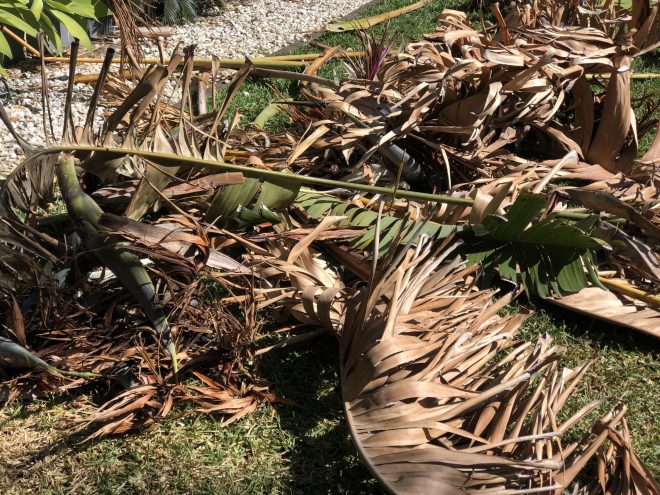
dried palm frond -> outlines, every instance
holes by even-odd
[[[374,473],[392,493],[418,493],[433,489],[454,493],[537,492],[607,493],[614,487],[626,486],[623,493],[658,492],[657,484],[626,441],[625,406],[617,405],[575,443],[565,444],[562,439],[578,421],[599,406],[601,401],[590,404],[566,420],[561,419],[561,409],[591,363],[584,363],[572,370],[559,368],[557,361],[562,351],[545,336],[534,345],[514,343],[516,331],[524,316],[497,317],[497,311],[509,298],[490,304],[492,293],[475,290],[470,283],[470,274],[457,261],[443,264],[442,258],[419,251],[408,254],[396,269],[390,269],[355,310],[357,314],[366,314],[366,321],[347,319],[342,334],[342,384],[348,421],[360,453]],[[603,469],[596,474],[584,469],[591,458],[598,458]],[[582,473],[581,480],[570,489],[572,482]]]
[[[123,68],[125,64],[137,71],[143,58],[141,43],[143,36],[140,30],[140,26],[147,27],[154,25],[153,20],[147,15],[144,2],[137,2],[134,0],[107,0],[107,4],[113,15],[114,20],[119,31],[121,46],[120,54],[121,56],[120,69],[119,74],[123,72]]]
[[[611,291],[604,290],[598,287],[587,287],[576,293],[565,296],[559,299],[549,299],[554,303],[565,308],[581,312],[615,324],[624,324],[630,327],[660,339],[660,312],[654,307],[642,302]]]
[[[85,424],[91,436],[119,433],[148,424],[167,415],[174,401],[194,401],[202,410],[237,417],[253,409],[258,401],[274,398],[240,367],[257,330],[250,281],[264,276],[232,257],[241,255],[243,246],[260,253],[259,247],[226,228],[268,227],[280,220],[273,210],[286,208],[295,200],[300,183],[262,163],[287,156],[291,148],[290,138],[238,127],[236,118],[224,121],[230,103],[253,68],[249,62],[237,72],[219,109],[198,119],[191,101],[194,60],[191,47],[182,55],[175,50],[168,66],[156,66],[131,85],[108,76],[114,51],[107,52],[83,128],[75,129],[68,111],[60,144],[37,150],[25,145],[28,156],[0,188],[3,263],[0,267],[1,291],[13,304],[0,309],[11,323],[5,335],[17,339],[2,346],[2,360],[21,365],[22,374],[3,375],[2,398],[12,399],[69,391],[95,378],[119,385],[109,399]],[[222,307],[204,300],[210,285],[219,285],[229,298],[243,302],[246,322],[238,322]],[[95,128],[97,106],[108,86],[124,92],[124,98],[112,108],[100,129]],[[54,184],[58,185],[68,214],[50,216],[43,212],[52,206]],[[249,173],[217,173],[226,158],[252,166],[240,168]],[[68,102],[72,98],[77,52],[74,44],[70,70]],[[178,83],[181,87],[181,101],[174,105],[166,98]],[[178,381],[188,377],[205,382],[184,387]],[[325,80],[306,74],[297,76],[309,82],[321,83]],[[181,79],[176,81],[175,70],[183,64]],[[78,378],[68,381],[59,370]],[[5,122],[11,129],[11,121],[0,111]],[[19,322],[30,321],[29,331]]]
[[[630,95],[631,69],[635,55],[655,46],[658,7],[639,0],[633,3],[632,15],[612,4],[602,12],[590,11],[592,4],[575,6],[549,0],[532,5],[513,3],[503,15],[495,4],[496,30],[480,30],[471,25],[465,13],[446,9],[440,16],[437,31],[391,55],[377,74],[367,80],[348,78],[338,88],[316,87],[304,94],[316,106],[299,108],[311,121],[289,161],[295,166],[298,156],[308,160],[299,167],[312,173],[327,173],[327,167],[308,168],[308,163],[333,157],[335,174],[346,180],[367,179],[380,183],[402,178],[401,187],[431,188],[474,199],[474,207],[445,205],[428,226],[437,230],[437,224],[482,224],[485,217],[504,214],[522,191],[540,193],[557,181],[564,181],[544,213],[556,212],[584,220],[587,211],[608,213],[607,222],[624,213],[625,224],[612,251],[600,253],[598,270],[616,270],[635,287],[657,287],[660,260],[654,248],[660,223],[658,204],[659,177],[653,147],[641,160],[637,155],[638,138],[656,127],[659,99],[649,94],[647,110],[634,114]],[[397,220],[385,217],[385,230],[401,222],[402,213]],[[644,212],[631,222],[629,212],[636,208]],[[361,238],[373,239],[373,218],[370,231]],[[568,292],[579,290],[585,285],[572,285]],[[484,206],[498,196],[491,209]],[[595,80],[604,91],[594,90]],[[597,79],[603,74],[610,75],[605,81]],[[575,202],[585,207],[574,211]],[[520,264],[520,275],[527,273]]]
[[[187,156],[199,154],[193,135],[185,132],[191,128],[189,106],[179,105],[176,115],[178,127],[172,131],[159,114],[161,96],[178,62],[184,60],[183,85],[190,86],[192,50],[184,57],[175,53],[172,67],[158,67],[144,77],[110,115],[101,130],[94,129],[94,115],[113,55],[109,50],[83,128],[74,131],[68,114],[61,142],[79,149],[71,153],[37,156],[40,151],[28,149],[28,159],[15,170],[0,189],[3,237],[2,294],[13,296],[11,308],[2,307],[11,322],[7,335],[19,343],[2,340],[3,401],[69,391],[91,380],[105,380],[121,384],[115,396],[84,423],[91,436],[119,433],[148,424],[167,415],[174,401],[192,401],[204,409],[237,418],[254,408],[258,400],[273,398],[241,369],[241,356],[247,353],[257,327],[253,318],[240,323],[221,307],[203,301],[209,285],[232,288],[226,277],[254,276],[253,271],[214,248],[227,238],[220,233],[209,235],[200,223],[202,216],[190,214],[211,206],[216,189],[246,182],[242,174],[177,173],[181,168],[168,162],[164,167],[103,148],[96,153],[84,152],[84,145],[120,143],[128,149],[166,150]],[[55,175],[69,215],[49,216],[42,212],[51,205]],[[176,212],[145,223],[141,218],[162,201]],[[179,384],[176,379],[192,375],[208,386],[201,387],[193,382],[190,389]],[[104,211],[94,200],[94,196],[114,208],[114,213]],[[70,75],[71,92],[77,51],[74,44]],[[210,139],[215,147],[225,129],[219,128]],[[138,125],[150,107],[157,111],[142,125]],[[28,373],[5,375],[5,371],[18,367]],[[245,315],[253,314],[253,305],[246,299]]]
[[[507,33],[507,39],[494,39],[472,27],[464,13],[446,10],[440,16],[438,30],[423,41],[410,43],[386,62],[378,74],[367,81],[346,80],[338,91],[324,89],[319,93],[327,118],[334,120],[329,133],[317,138],[315,147],[340,147],[346,160],[363,145],[367,150],[361,153],[356,166],[364,164],[376,153],[382,155],[393,145],[404,148],[429,175],[440,167],[441,152],[450,157],[455,166],[451,172],[464,180],[501,174],[499,162],[508,159],[507,151],[523,139],[541,141],[545,153],[565,153],[573,149],[583,161],[599,164],[608,170],[631,172],[635,159],[629,90],[633,48],[609,37],[607,33],[593,28],[516,28],[513,12],[497,34]],[[596,98],[588,87],[586,74],[612,72],[603,98]],[[556,120],[560,112],[576,115],[576,129],[567,129]],[[527,162],[534,159],[531,149],[527,153]]]
[[[518,342],[515,336],[525,314],[497,315],[515,294],[509,294],[494,302],[495,291],[477,289],[476,268],[467,268],[458,256],[448,262],[452,249],[439,254],[424,246],[402,252],[394,259],[379,260],[365,288],[345,288],[335,272],[319,260],[319,253],[306,248],[341,217],[328,217],[302,241],[303,247],[273,244],[271,251],[281,259],[270,261],[272,273],[289,274],[291,289],[263,290],[269,304],[280,303],[302,322],[322,326],[340,338],[342,390],[349,429],[362,459],[390,493],[538,493],[542,492],[603,493],[623,485],[622,493],[658,493],[659,486],[631,448],[625,417],[626,406],[617,404],[580,437],[573,431],[583,418],[591,417],[605,400],[596,400],[567,418],[561,411],[592,363],[587,361],[570,370],[558,366],[563,349],[553,345],[550,336],[541,337],[535,344]],[[595,458],[600,468],[593,472],[586,467]],[[580,440],[566,444],[561,438],[569,435]]]

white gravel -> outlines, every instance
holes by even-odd
[[[304,41],[331,21],[346,16],[369,2],[369,0],[251,0],[231,1],[219,15],[201,17],[194,23],[176,27],[173,34],[166,39],[166,48],[172,49],[179,41],[183,45],[196,44],[195,54],[197,58],[207,58],[213,55],[223,58],[236,58],[265,56],[296,42]],[[13,124],[26,139],[34,144],[43,144],[43,130],[41,110],[41,75],[37,65],[25,63],[8,70],[7,80],[11,94],[1,99]],[[49,92],[55,132],[60,136],[67,80],[67,66],[63,64],[52,64],[48,66]],[[22,153],[5,127],[0,122],[0,178],[7,175],[22,158]],[[73,118],[77,125],[83,122],[92,90],[90,86],[77,84],[74,91]],[[98,72],[98,66],[88,65],[79,65],[79,73]],[[143,46],[146,55],[156,55],[157,51],[154,45]]]
[[[22,63],[18,67],[8,68],[9,76],[7,82],[10,89],[9,95],[2,98],[2,102],[15,129],[29,142],[36,145],[44,145],[44,139],[41,94],[41,74],[39,69],[32,64]],[[68,67],[59,64],[48,67],[48,76],[49,96],[53,125],[58,140],[60,136],[68,77]],[[0,178],[6,176],[23,158],[22,151],[5,126],[0,122]],[[84,121],[87,111],[88,103],[93,91],[92,86],[77,84],[74,88],[72,111],[74,121],[77,125]]]
[[[202,58],[207,58],[214,54],[225,58],[239,58],[245,56],[265,56],[293,43],[306,40],[310,35],[319,30],[331,21],[348,15],[368,2],[368,0],[252,0],[240,2],[231,2],[220,15],[198,19],[196,23],[177,27],[173,36],[168,38],[168,44],[173,47],[178,41],[185,45],[192,43],[196,44],[195,56]],[[149,53],[155,55],[156,51],[150,47]]]

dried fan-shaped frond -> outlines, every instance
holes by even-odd
[[[407,254],[402,263],[384,272],[382,279],[353,307],[349,306],[342,334],[342,382],[347,418],[359,452],[374,474],[391,492],[399,494],[426,493],[437,490],[443,493],[562,493],[581,473],[581,478],[571,493],[607,493],[615,487],[627,486],[623,493],[657,493],[658,487],[649,471],[643,467],[626,440],[625,407],[618,405],[586,432],[578,443],[566,444],[561,439],[580,420],[600,405],[601,400],[587,406],[563,421],[561,410],[591,363],[585,363],[572,370],[559,368],[560,348],[553,346],[550,337],[541,338],[536,344],[515,343],[515,335],[524,315],[498,316],[497,312],[510,298],[491,303],[492,291],[478,291],[469,283],[471,275],[458,260],[448,263],[419,251]],[[597,474],[584,469],[588,461],[597,455],[604,468]],[[367,319],[351,318],[352,314],[365,315]]]
[[[332,271],[322,270],[323,276],[318,276],[319,265],[287,253],[301,253],[297,246],[281,252],[279,261],[271,261],[275,273],[289,273],[292,289],[266,289],[262,292],[273,301],[298,309],[292,313],[304,322],[325,327],[340,337],[342,388],[348,424],[358,451],[374,475],[394,494],[441,493],[561,493],[573,485],[572,493],[608,493],[616,487],[625,486],[622,493],[660,493],[658,485],[632,449],[625,420],[625,406],[617,404],[574,444],[562,441],[579,423],[604,403],[600,400],[587,405],[570,416],[561,411],[592,363],[587,361],[573,369],[562,369],[558,363],[563,351],[547,335],[534,344],[517,342],[516,335],[525,314],[498,315],[515,293],[494,301],[494,291],[476,289],[476,267],[466,268],[460,258],[446,261],[452,250],[437,255],[421,245],[381,264],[371,277],[367,290],[343,288]],[[338,218],[329,217],[318,230],[303,241],[304,249]],[[585,468],[590,459],[597,459],[600,466],[597,473]]]

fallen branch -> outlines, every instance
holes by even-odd
[[[431,2],[431,0],[421,0],[413,4],[385,13],[360,19],[342,21],[328,24],[325,29],[332,32],[342,32],[369,28],[375,25],[405,14],[419,9],[425,6]]]
[[[255,356],[259,356],[275,350],[283,349],[312,339],[328,333],[327,329],[323,327],[287,338],[282,341],[267,347],[259,349],[255,352]]]

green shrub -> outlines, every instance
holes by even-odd
[[[92,51],[92,45],[87,32],[87,20],[92,19],[98,19],[111,13],[106,5],[100,0],[11,0],[0,4],[0,24],[21,32],[29,36],[36,37],[39,32],[43,32],[59,54],[62,48],[62,42],[58,28],[59,22],[88,50]],[[5,35],[0,31],[0,53],[8,57],[12,57],[10,45]]]

